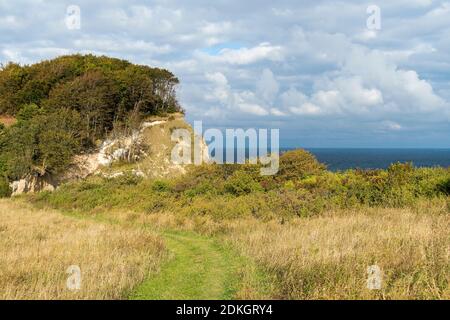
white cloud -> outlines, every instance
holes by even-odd
[[[293,113],[299,115],[319,115],[323,113],[323,112],[320,107],[311,103],[307,102],[298,107],[290,107],[289,110]]]
[[[204,58],[206,60],[217,63],[225,63],[233,65],[246,65],[255,63],[261,61],[265,60],[274,61],[282,61],[282,48],[279,46],[273,46],[267,43],[262,43],[257,46],[250,48],[229,49],[229,48],[222,49],[218,55],[211,56],[204,53],[200,54],[200,58]]]
[[[206,79],[210,81],[213,85],[212,91],[208,92],[205,96],[207,100],[213,101],[217,101],[225,105],[229,103],[230,101],[231,89],[229,85],[228,86],[228,81],[225,75],[219,72],[214,73],[206,73],[205,75]]]
[[[360,137],[361,123],[370,123],[380,130],[400,135],[407,128],[422,128],[431,132],[443,127],[437,136],[443,141],[450,136],[450,44],[449,2],[436,0],[381,0],[377,2],[382,11],[382,29],[376,32],[366,29],[367,4],[359,1],[335,1],[325,0],[316,2],[287,0],[279,3],[251,0],[243,2],[215,2],[207,6],[201,0],[181,1],[108,0],[100,5],[92,1],[80,0],[83,28],[78,31],[66,30],[64,23],[66,3],[24,0],[20,2],[0,1],[0,62],[13,61],[29,63],[73,52],[104,54],[171,70],[180,78],[179,98],[189,117],[199,119],[206,117],[216,120],[215,124],[240,123],[268,125],[273,121],[297,134],[304,128],[310,132],[329,132],[332,137],[347,134],[355,139]]]
[[[250,103],[238,103],[238,106],[239,108],[242,112],[251,114],[259,116],[264,116],[269,114],[269,112],[265,109],[259,105]]]
[[[391,121],[388,120],[381,123],[381,128],[382,130],[393,131],[399,131],[403,129],[403,128],[399,123],[392,121]]]
[[[290,89],[284,92],[281,96],[282,105],[286,108],[294,107],[299,105],[302,104],[307,101],[308,97],[306,95],[294,88],[290,88]]]
[[[225,21],[217,23],[208,22],[204,22],[202,26],[199,28],[200,32],[204,34],[205,35],[210,35],[208,36],[215,35],[220,35],[224,34],[228,32],[232,29],[232,23],[228,21]]]
[[[362,82],[361,78],[357,77],[353,77],[349,78],[338,78],[334,81],[334,85],[339,91],[346,99],[349,104],[362,107],[379,105],[383,103],[383,97],[381,91],[375,88],[365,88],[361,82]]]
[[[0,29],[11,29],[22,28],[24,25],[25,24],[16,17],[17,16],[12,15],[9,15],[5,16],[0,16]]]
[[[154,43],[141,40],[131,41],[124,38],[113,38],[115,39],[101,37],[97,38],[86,36],[83,37],[75,40],[74,43],[75,48],[86,50],[87,49],[104,52],[110,51],[119,52],[135,53],[140,52],[147,54],[165,54],[171,52],[172,50],[171,46],[166,44],[164,45],[155,45]]]
[[[278,93],[279,89],[279,85],[277,81],[274,76],[273,72],[269,69],[264,69],[258,82],[257,83],[257,93],[267,104],[271,105],[276,97]]]
[[[270,110],[270,114],[271,114],[278,117],[282,117],[287,116],[287,114],[279,109],[277,108],[271,108]]]

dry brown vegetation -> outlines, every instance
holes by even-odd
[[[64,185],[55,192],[26,197],[35,205],[52,207],[72,214],[96,215],[111,223],[126,226],[141,226],[158,231],[171,230],[189,230],[223,240],[258,267],[258,271],[264,273],[263,286],[272,289],[267,297],[283,299],[450,299],[450,263],[449,259],[450,237],[450,174],[449,168],[415,168],[409,164],[394,164],[387,170],[368,171],[322,172],[309,177],[285,181],[281,178],[259,181],[250,167],[205,166],[197,168],[192,175],[185,175],[182,180],[141,180],[127,176],[108,180],[95,178],[79,183]],[[381,290],[367,289],[368,266],[378,265],[383,274]],[[298,162],[287,162],[302,177],[302,167],[316,169],[303,161],[306,152],[295,151]],[[254,298],[250,289],[238,297]]]
[[[251,258],[266,274],[266,286],[272,289],[264,298],[287,299],[450,299],[450,218],[445,200],[420,202],[415,208],[396,209],[378,208],[367,208],[330,211],[316,217],[294,219],[283,223],[277,220],[263,222],[257,219],[239,219],[216,221],[207,216],[199,217],[191,217],[168,213],[150,214],[118,211],[101,214],[115,223],[146,226],[160,231],[164,229],[194,231],[204,234],[217,236],[234,247],[244,256]],[[378,265],[382,271],[382,290],[368,290],[367,285],[367,268],[372,265]],[[243,292],[242,297],[252,299],[254,295]]]
[[[2,124],[7,127],[9,127],[17,122],[16,118],[9,116],[4,115],[0,115],[0,124]]]
[[[54,211],[34,209],[22,203],[13,202],[9,200],[0,200],[0,289],[0,299],[115,299],[126,298],[129,291],[146,277],[148,273],[156,270],[165,253],[165,248],[161,239],[153,234],[140,229],[71,218]],[[70,274],[65,273],[70,265],[79,265],[82,275],[81,290],[71,291],[67,289],[66,282]]]
[[[288,224],[282,225],[278,223],[261,223],[255,220],[242,221],[234,224],[226,237],[246,255],[254,258],[258,264],[265,266],[268,271],[276,277],[278,292],[274,293],[276,298],[289,299],[450,299],[450,261],[449,257],[450,243],[450,218],[443,207],[433,206],[418,214],[409,209],[366,209],[359,211],[331,212],[321,217],[294,220]],[[382,290],[367,290],[367,268],[372,265],[378,265],[383,273]]]

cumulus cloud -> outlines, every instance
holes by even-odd
[[[199,58],[215,63],[225,63],[233,65],[247,65],[266,60],[271,61],[282,61],[282,50],[281,46],[273,46],[268,43],[262,43],[258,45],[247,49],[247,47],[236,49],[223,48],[217,55],[209,55],[202,53],[199,54]]]
[[[276,97],[278,93],[279,89],[279,85],[272,71],[267,68],[263,70],[261,77],[257,83],[257,93],[267,104],[271,105]]]
[[[403,128],[399,123],[387,120],[381,123],[381,129],[391,131],[398,131],[403,129]]]
[[[190,119],[210,119],[212,125],[232,124],[239,120],[240,126],[270,126],[275,123],[297,137],[307,132],[315,132],[316,137],[310,141],[335,141],[349,139],[363,139],[368,144],[371,138],[360,133],[373,131],[378,135],[388,133],[397,140],[389,143],[402,145],[406,128],[421,128],[435,133],[443,145],[450,142],[450,130],[448,124],[450,117],[450,24],[449,19],[450,3],[446,1],[418,0],[376,1],[381,10],[382,30],[368,30],[366,24],[368,3],[355,0],[345,1],[301,1],[288,0],[278,3],[262,0],[216,2],[205,7],[203,0],[182,1],[106,0],[100,4],[85,0],[76,1],[81,8],[82,30],[68,30],[64,23],[67,6],[74,3],[65,0],[56,2],[23,0],[19,1],[0,1],[0,62],[14,61],[28,63],[76,52],[112,55],[138,63],[168,68],[180,78],[179,98]]]
[[[242,112],[251,114],[259,116],[264,116],[269,114],[269,112],[265,109],[259,105],[251,103],[247,103],[243,102],[237,104],[239,108]]]
[[[298,107],[290,107],[289,109],[293,114],[304,115],[319,115],[323,113],[322,109],[316,105],[313,104],[309,102],[307,102],[302,104]]]

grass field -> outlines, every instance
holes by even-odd
[[[143,179],[128,175],[114,179],[95,177],[61,186],[53,193],[45,192],[2,202],[3,207],[0,234],[3,255],[7,257],[1,268],[7,291],[6,297],[22,298],[39,297],[166,299],[254,299],[258,298],[289,299],[450,299],[450,170],[442,168],[415,168],[409,164],[394,164],[387,170],[365,171],[352,170],[340,173],[326,172],[311,156],[300,151],[287,156],[279,176],[261,179],[253,167],[204,166],[178,179],[159,180]],[[65,265],[77,264],[71,261],[77,261],[95,271],[87,285],[88,290],[75,295],[64,291]],[[368,286],[370,268],[379,269],[380,287],[375,290]],[[23,207],[23,203],[29,203],[40,210]]]
[[[261,299],[270,297],[264,295],[263,283],[258,283],[258,274],[249,261],[238,255],[230,248],[219,243],[216,239],[191,232],[166,232],[165,237],[167,245],[171,252],[172,256],[162,267],[161,273],[150,277],[138,287],[131,295],[132,299],[170,300],[177,299],[226,300],[236,298],[257,298]]]
[[[36,210],[25,204],[6,200],[0,200],[0,299],[121,299],[127,297],[131,289],[144,280],[149,274],[156,271],[166,252],[162,239],[152,233],[138,229],[132,229],[121,226],[71,218],[51,210]],[[73,265],[79,266],[81,270],[81,289],[73,292],[67,288],[66,283],[71,274],[67,274],[66,270]]]
[[[253,258],[270,273],[276,275],[277,298],[286,299],[450,299],[450,217],[437,207],[420,213],[414,212],[409,209],[370,209],[340,212],[331,212],[322,217],[295,220],[286,225],[275,223],[262,223],[258,221],[241,221],[232,224],[226,238],[236,247],[240,248],[243,254]],[[379,266],[382,272],[382,290],[368,290],[367,285],[368,276],[367,268],[373,265]]]
[[[450,227],[450,221],[445,200],[419,203],[416,208],[404,209],[370,208],[330,211],[316,217],[294,219],[284,223],[278,220],[266,221],[251,218],[216,221],[208,217],[189,217],[170,212],[149,214],[135,211],[93,211],[95,218],[115,224],[149,228],[164,235],[166,244],[171,253],[171,258],[162,265],[161,273],[151,276],[133,291],[131,298],[138,299],[209,299],[230,298],[311,299],[450,299],[450,237],[448,231]],[[369,290],[367,286],[367,268],[373,265],[379,266],[382,272],[382,290]],[[166,230],[183,230],[174,233]]]

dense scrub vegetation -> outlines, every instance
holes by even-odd
[[[286,152],[280,159],[280,171],[278,175],[268,177],[260,176],[258,165],[207,165],[192,167],[188,174],[177,179],[153,181],[141,179],[130,174],[115,179],[95,178],[83,182],[70,184],[63,186],[53,194],[45,193],[35,196],[36,200],[45,202],[59,208],[84,211],[101,210],[107,208],[133,208],[138,211],[150,213],[171,211],[190,216],[208,216],[216,220],[231,218],[253,217],[264,220],[277,219],[284,221],[291,218],[313,216],[328,210],[364,207],[404,207],[413,206],[422,199],[445,198],[449,193],[450,170],[442,168],[416,168],[411,164],[393,164],[386,170],[351,170],[335,173],[327,171],[310,153],[302,150]]]
[[[17,179],[28,174],[40,175],[57,173],[65,169],[74,154],[94,147],[97,140],[102,138],[115,128],[119,130],[129,128],[137,123],[144,116],[181,111],[175,95],[175,90],[178,80],[173,74],[166,70],[131,64],[127,61],[105,57],[99,57],[91,55],[74,55],[60,57],[53,60],[23,66],[12,63],[0,67],[0,115],[17,117],[17,123],[8,128],[0,124],[0,195],[6,180]]]

